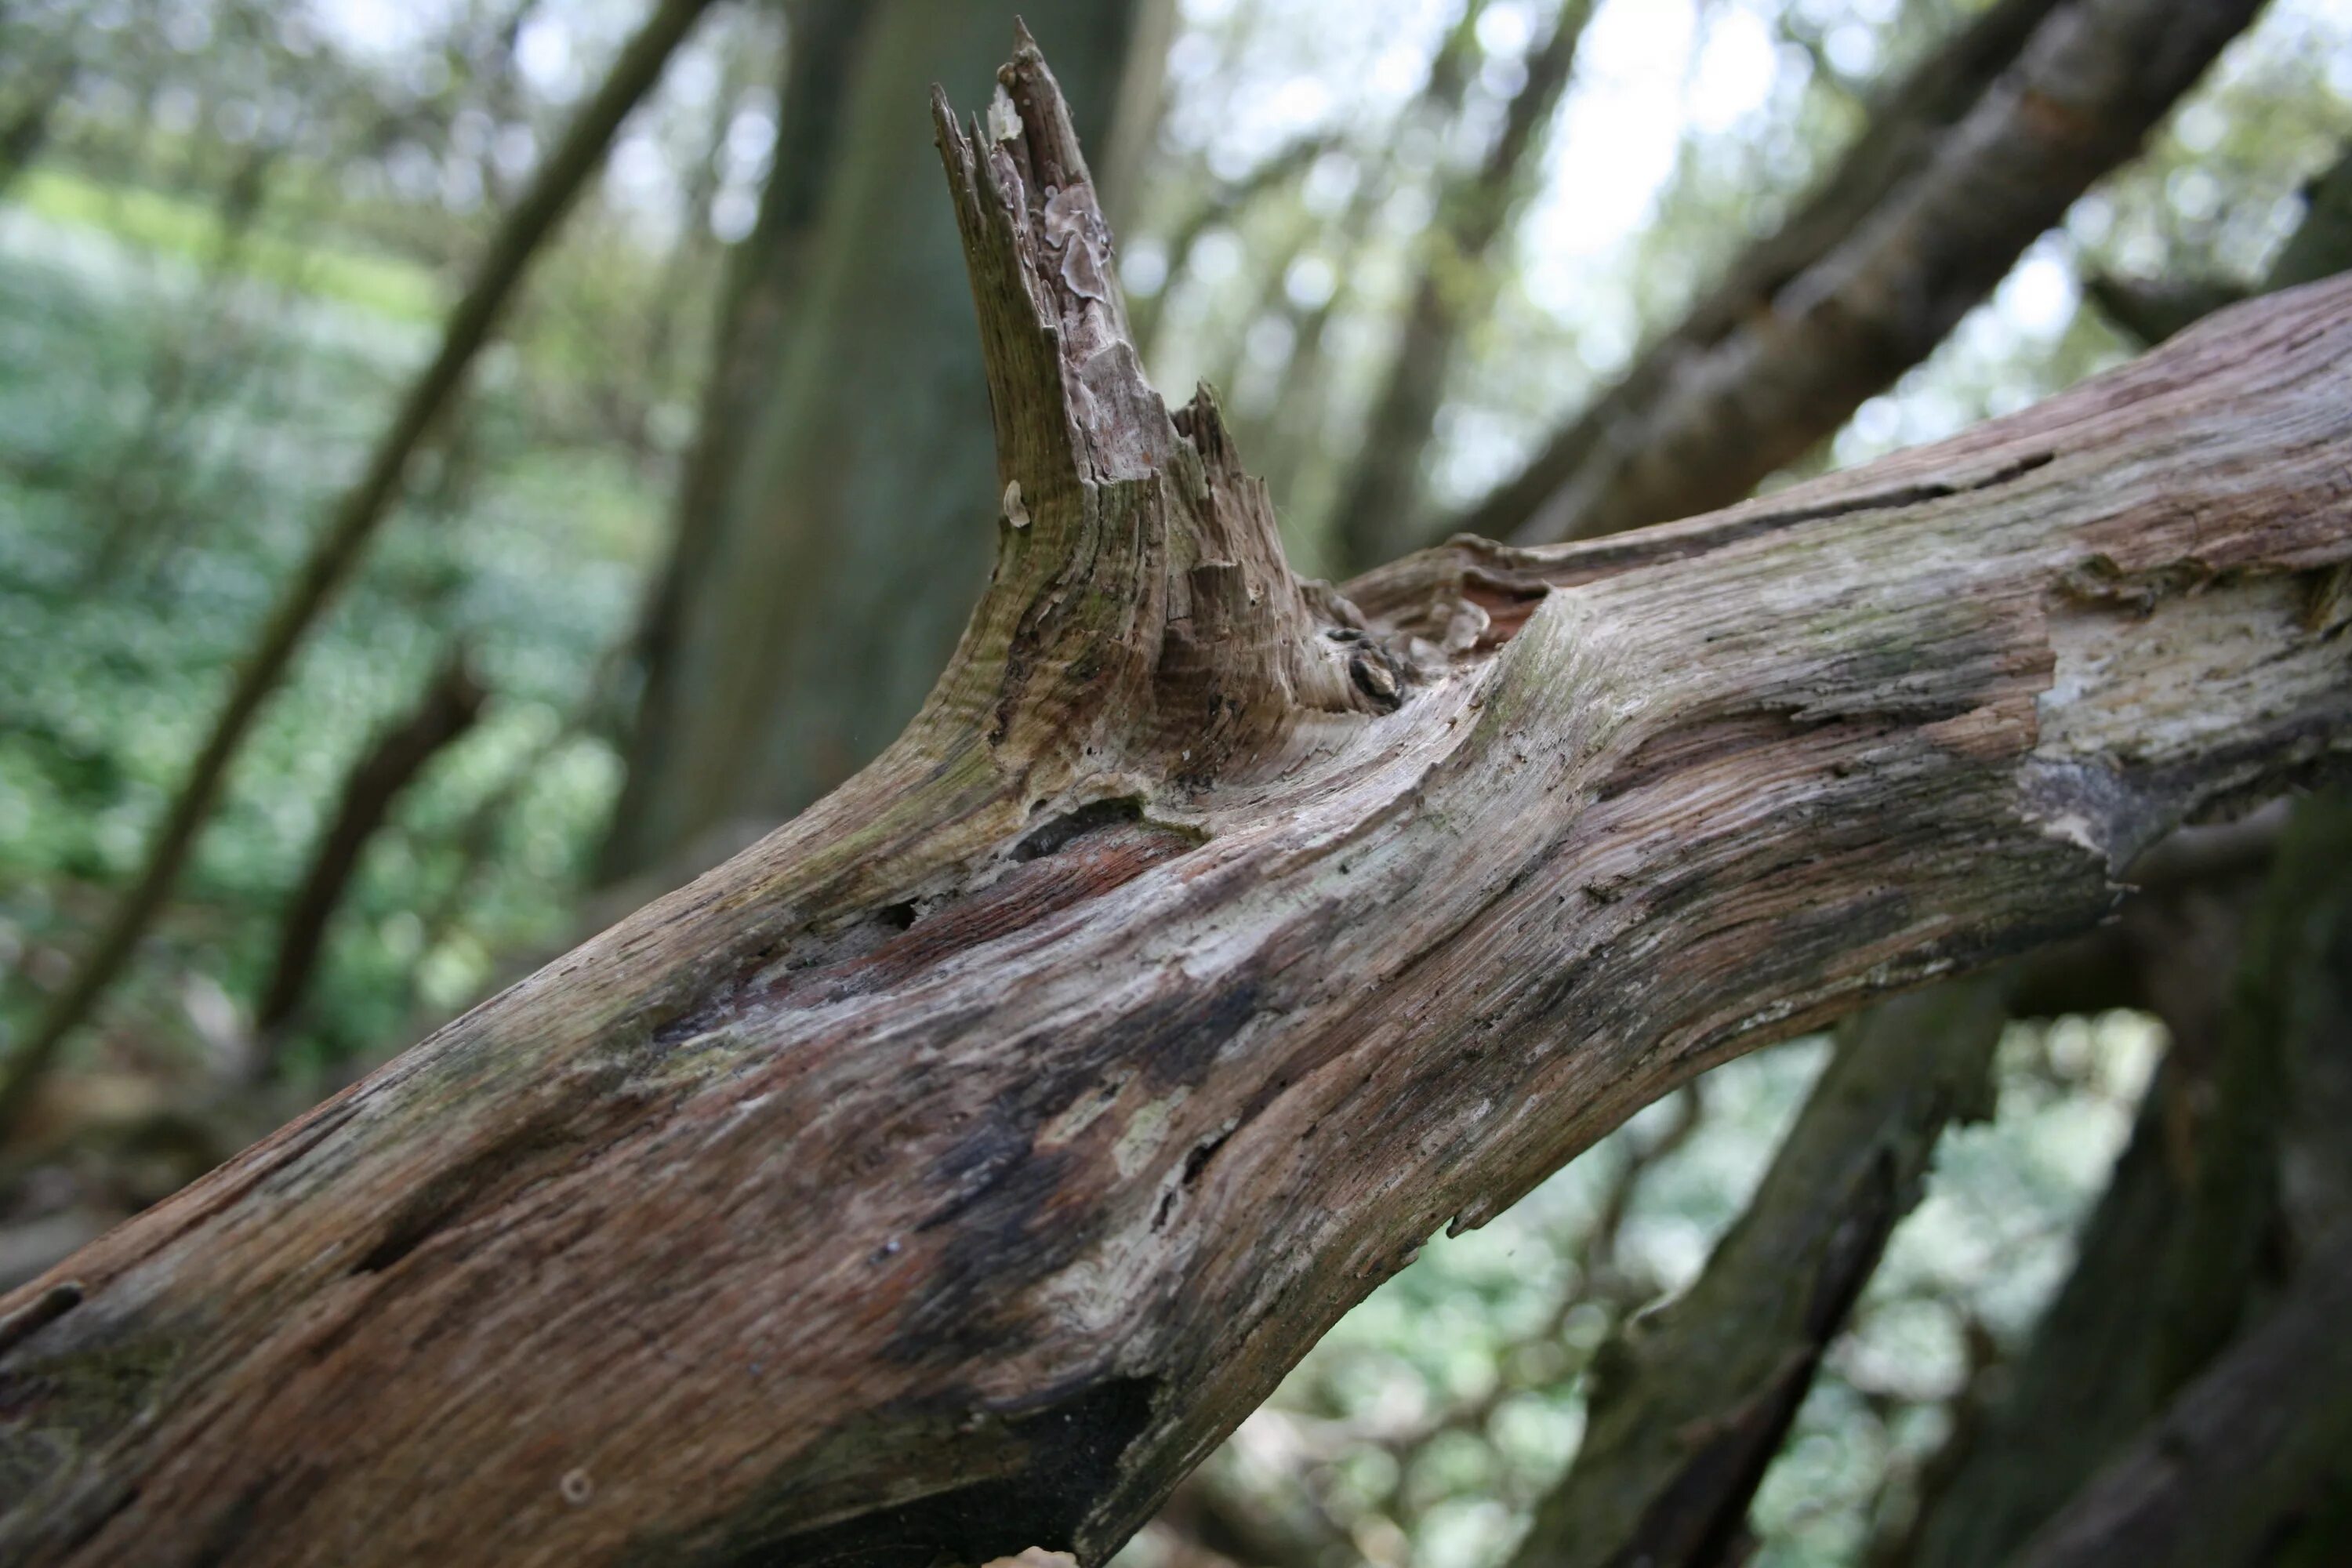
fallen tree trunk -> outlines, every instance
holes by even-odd
[[[2268,793],[2351,752],[2352,284],[2315,286],[2236,310],[2135,365],[1952,442],[1707,518],[1595,544],[1525,551],[1464,542],[1330,588],[1297,582],[1206,395],[1171,415],[1139,377],[1085,166],[1044,64],[1024,46],[982,128],[939,119],[987,353],[1003,494],[996,573],[950,667],[908,733],[852,782],[742,857],[633,916],[0,1304],[0,1554],[14,1563],[971,1563],[1041,1546],[1099,1563],[1328,1327],[1441,1226],[1479,1225],[1637,1108],[1707,1066],[1896,989],[2090,925],[2114,907],[2118,867],[2174,822]]]

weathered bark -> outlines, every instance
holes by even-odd
[[[2137,879],[2164,897],[2137,900],[2095,952],[2070,943],[2074,987],[2050,987],[2050,964],[2036,966],[2042,1000],[2083,1003],[2119,968],[2129,973],[2137,1005],[2153,1006],[2166,1024],[2172,1048],[2141,1106],[2132,1139],[2082,1235],[2076,1266],[1997,1397],[1968,1411],[1916,1516],[1878,1556],[1908,1568],[1990,1568],[2005,1558],[2223,1348],[2277,1268],[2262,1266],[2281,1221],[2277,1179],[2285,1107],[2319,1105],[2352,1114],[2352,1089],[2336,1098],[2296,1089],[2294,1079],[2328,1076],[2324,1052],[2288,1049],[2268,999],[2309,988],[2310,976],[2286,965],[2238,979],[2253,878],[2270,868],[2274,826],[2256,819],[2233,831],[2206,830],[2202,846],[2175,843],[2168,864],[2148,867]],[[2268,292],[2337,270],[2327,214],[2349,195],[2347,159],[2312,184],[2306,217],[2260,285]],[[2306,863],[2328,867],[2333,815],[2307,806],[2298,845],[2273,876],[2272,926],[2289,929],[2325,895],[2296,882]],[[2210,298],[2187,321],[2147,320],[2148,331],[2167,337],[2223,305]],[[2291,1163],[2309,1169],[2331,1138],[2305,1135]],[[2260,960],[2276,942],[2256,938]]]
[[[705,418],[711,420],[684,487],[677,549],[649,616],[637,730],[626,746],[628,776],[602,869],[610,879],[650,879],[647,894],[674,887],[832,788],[882,747],[922,702],[988,571],[988,539],[969,521],[993,500],[984,384],[952,227],[937,200],[921,95],[937,80],[968,92],[986,85],[1002,54],[1006,10],[960,0],[807,0],[797,13],[772,187],[726,324]],[[1143,0],[1024,0],[1027,21],[1071,65],[1073,112],[1090,137],[1109,125]]]
[[[1394,355],[1369,422],[1352,479],[1337,512],[1341,555],[1352,570],[1361,570],[1410,550],[1423,538],[1422,468],[1444,395],[1456,347],[1465,325],[1483,315],[1495,292],[1489,260],[1529,182],[1574,69],[1579,44],[1594,8],[1593,0],[1561,0],[1548,37],[1530,52],[1522,84],[1508,104],[1501,128],[1482,163],[1441,190],[1438,220],[1428,236]]]
[[[1538,1506],[1512,1568],[1710,1568],[1737,1562],[1750,1500],[1809,1390],[1822,1358],[1844,1326],[1895,1226],[1919,1201],[1931,1156],[1947,1124],[1990,1110],[1991,1057],[2005,1018],[1999,985],[1983,979],[1936,987],[1868,1009],[1842,1027],[1835,1054],[1739,1222],[1717,1247],[1696,1284],[1668,1306],[1621,1329],[1596,1365],[1586,1436],[1565,1479]]]
[[[1998,7],[1916,93],[1940,114],[1967,106],[1947,127],[1897,113],[1884,153],[1873,132],[1800,220],[1789,243],[1769,242],[1591,411],[1554,439],[1524,474],[1461,520],[1468,531],[1524,541],[1591,537],[1733,500],[1836,429],[1859,404],[1921,360],[2091,183],[2132,155],[2147,132],[2259,7],[2259,0],[2068,0],[2036,26],[2014,66],[1977,93],[1979,66],[1998,62],[2034,8],[2023,4]]]
[[[156,831],[140,871],[73,972],[10,1059],[0,1080],[0,1138],[62,1046],[121,970],[168,896],[234,759],[307,635],[330,606],[391,510],[409,461],[435,420],[457,393],[539,249],[602,159],[613,136],[711,0],[661,0],[495,235],[443,331],[436,354],[410,384],[357,482],[345,493],[237,670],[224,706]]]
[[[1706,1066],[1897,989],[2091,924],[2114,906],[2118,868],[2177,820],[2254,797],[2352,753],[2344,574],[2352,558],[2352,283],[2316,286],[2249,307],[2034,411],[1776,499],[1621,541],[1532,552],[1470,542],[1410,558],[1337,591],[1296,581],[1206,395],[1171,415],[1137,372],[1084,162],[1041,60],[1024,47],[984,126],[939,120],[987,353],[1002,494],[997,570],[930,701],[876,763],[749,853],[620,924],[0,1304],[0,1552],[16,1563],[971,1563],[1040,1545],[1098,1564],[1325,1329],[1444,1225],[1477,1226],[1637,1108]]]
[[[264,1077],[275,1073],[276,1035],[290,1021],[305,995],[324,942],[325,931],[365,847],[386,819],[395,799],[434,757],[473,726],[488,696],[459,651],[439,666],[414,709],[378,737],[347,775],[336,811],[282,920],[280,942],[254,1021],[263,1046],[255,1068]]]

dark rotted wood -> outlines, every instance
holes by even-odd
[[[1139,375],[1085,164],[1042,61],[1025,47],[972,128],[939,117],[990,374],[1002,489],[996,573],[923,713],[872,767],[747,854],[619,923],[0,1305],[0,1559],[47,1564],[970,1563],[1042,1546],[1098,1564],[1335,1320],[1442,1226],[1479,1225],[1633,1111],[1708,1065],[1902,988],[2095,924],[2116,905],[2123,866],[2165,830],[2340,763],[2352,745],[2352,285],[2319,285],[2220,317],[2142,363],[1952,442],[1715,516],[1582,547],[1447,546],[1333,589],[1298,581],[1206,395],[1171,415]]]

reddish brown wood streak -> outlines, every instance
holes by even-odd
[[[919,913],[910,906],[904,914],[909,928],[861,956],[791,973],[760,994],[761,1002],[780,1008],[836,1001],[903,984],[945,959],[1030,927],[1045,917],[1100,896],[1194,846],[1196,839],[1165,828],[1112,823],[1087,830],[1066,845],[1013,865],[976,892],[950,899],[935,910]]]

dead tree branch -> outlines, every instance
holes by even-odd
[[[1044,1546],[1099,1564],[1326,1329],[1442,1226],[1477,1226],[1632,1112],[1707,1066],[1897,990],[2085,928],[2115,907],[2121,868],[2176,822],[2271,793],[2352,752],[2344,573],[2352,562],[2352,281],[2250,305],[2035,410],[1777,499],[1618,540],[1536,551],[1465,542],[1332,588],[1299,582],[1207,395],[1170,412],[1139,374],[1089,178],[1051,76],[1025,43],[984,121],[938,121],[987,355],[1002,488],[996,572],[923,712],[873,765],[762,843],[486,1004],[364,1082],[0,1302],[0,1552],[19,1564],[384,1563],[971,1563]]]

